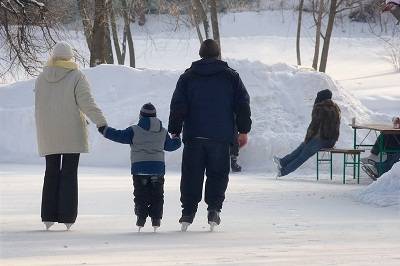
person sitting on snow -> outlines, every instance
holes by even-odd
[[[362,168],[366,174],[375,180],[384,173],[390,170],[394,164],[400,160],[400,152],[394,152],[383,154],[383,162],[381,163],[379,159],[379,143],[377,138],[373,147],[370,152],[369,156],[361,159],[362,164],[363,164]],[[385,149],[392,150],[396,150],[400,149],[400,136],[393,134],[384,134],[379,137],[383,137],[383,141],[384,143]],[[378,169],[382,169],[380,173],[378,173]]]
[[[272,158],[277,167],[277,177],[285,176],[294,171],[312,156],[321,149],[326,148],[332,148],[338,140],[339,136],[341,112],[337,104],[332,101],[332,92],[327,89],[325,90],[319,91],[315,100],[312,112],[312,120],[308,128],[304,142],[291,153],[282,158],[275,156]]]
[[[141,229],[145,224],[147,217],[151,217],[152,225],[155,231],[160,225],[163,213],[164,193],[164,179],[165,171],[164,150],[169,151],[177,150],[181,145],[181,141],[179,137],[170,137],[166,129],[163,128],[161,122],[156,116],[156,108],[150,103],[146,103],[141,109],[138,124],[129,127],[124,130],[117,130],[111,127],[105,126],[99,128],[99,132],[103,134],[107,139],[124,144],[130,144],[131,148],[131,173],[133,177],[135,212],[137,216],[137,221],[136,225]]]

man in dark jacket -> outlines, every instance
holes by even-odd
[[[230,145],[234,140],[235,134],[239,133],[238,141],[241,147],[247,143],[247,134],[251,128],[250,99],[245,87],[240,78],[238,73],[229,67],[226,62],[219,60],[220,50],[218,44],[213,40],[207,40],[202,43],[199,54],[202,59],[192,63],[192,66],[181,75],[178,81],[171,101],[168,131],[174,135],[179,135],[183,129],[183,138],[184,146],[182,162],[181,192],[182,214],[180,221],[184,232],[192,222],[197,211],[198,204],[201,200],[204,177],[205,172],[207,177],[205,187],[205,201],[208,206],[208,221],[211,226],[219,224],[220,220],[219,214],[221,210],[227,188],[230,163],[229,158]],[[237,132],[233,129],[237,124]]]
[[[332,96],[332,92],[327,89],[319,92],[318,93],[314,103],[312,114],[312,120],[308,128],[304,142],[296,149],[291,153],[282,158],[274,157],[274,162],[277,166],[278,170],[277,176],[284,176],[294,171],[318,151],[323,148],[329,148],[333,147],[339,138],[340,122],[340,110],[336,103],[331,100]]]

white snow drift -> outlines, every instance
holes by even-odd
[[[400,204],[400,163],[396,163],[392,168],[392,169],[383,175],[375,182],[371,184],[364,190],[358,195],[358,199],[362,202],[369,204],[373,204],[378,206],[385,207],[393,205]]]
[[[230,66],[239,72],[251,96],[253,126],[249,144],[241,153],[241,160],[247,170],[270,171],[274,169],[270,160],[273,154],[283,155],[291,150],[302,141],[311,117],[311,111],[316,92],[322,89],[332,89],[335,100],[342,110],[341,136],[338,146],[352,146],[352,131],[347,125],[353,116],[360,120],[371,120],[371,112],[350,94],[337,85],[329,76],[306,69],[300,69],[284,64],[266,65],[261,63],[245,61],[229,61]],[[139,70],[124,66],[102,65],[95,68],[84,70],[90,81],[97,102],[104,112],[110,126],[122,129],[136,122],[140,108],[145,102],[152,102],[157,108],[158,115],[167,127],[170,99],[178,78],[181,72],[162,70]],[[0,134],[0,162],[36,163],[41,161],[37,154],[34,115],[34,80],[13,83],[0,89],[0,123],[2,127]],[[83,158],[83,165],[109,166],[129,166],[129,147],[108,141],[96,132],[96,128],[92,124],[90,135],[91,153]],[[177,168],[180,162],[180,151],[168,155],[168,165]]]

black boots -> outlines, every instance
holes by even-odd
[[[235,156],[231,156],[231,168],[232,172],[241,172],[242,168],[239,164],[238,166],[237,160],[237,157]]]
[[[220,216],[219,217],[220,212],[212,210],[208,211],[208,222],[209,224],[216,223],[214,224],[219,225],[221,221]]]

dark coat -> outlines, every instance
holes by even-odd
[[[183,141],[199,138],[204,138],[219,141],[233,143],[235,133],[234,126],[236,122],[238,133],[248,133],[251,128],[251,123],[250,98],[246,89],[237,72],[230,68],[226,62],[215,59],[203,59],[192,63],[192,66],[181,75],[178,81],[171,101],[169,123],[168,131],[173,134],[180,134],[183,126]]]
[[[339,137],[340,125],[341,113],[340,109],[337,104],[330,100],[326,100],[314,105],[312,113],[312,120],[308,128],[305,140],[306,144],[312,138],[318,137],[324,140],[332,140],[336,142]]]

